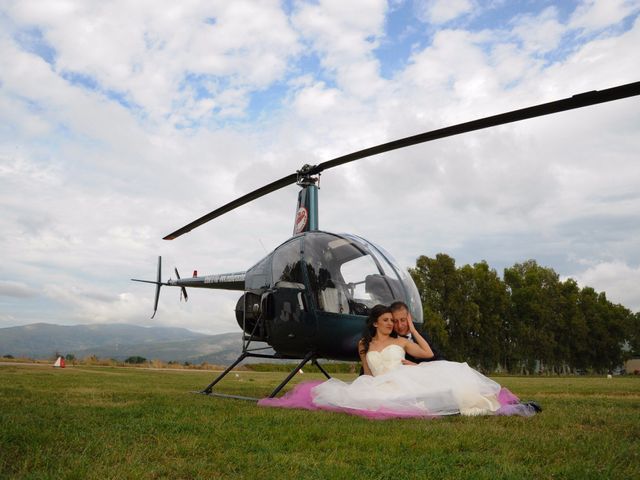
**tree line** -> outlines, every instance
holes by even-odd
[[[464,361],[485,372],[503,371],[511,373],[572,373],[584,371],[600,373],[615,369],[634,353],[640,353],[640,312],[634,313],[624,306],[610,302],[604,292],[598,292],[590,287],[579,287],[576,281],[570,278],[562,282],[554,269],[541,266],[533,259],[505,269],[502,279],[485,261],[456,268],[455,259],[445,254],[439,254],[434,258],[421,255],[410,272],[419,290],[423,306],[424,330],[447,360]]]

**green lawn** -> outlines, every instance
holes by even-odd
[[[497,377],[498,381],[524,399],[536,399],[545,408],[543,413],[533,418],[497,417],[454,417],[431,420],[399,420],[373,421],[338,413],[260,408],[251,402],[202,396],[190,393],[209,384],[214,372],[171,371],[94,367],[75,367],[58,370],[45,366],[0,366],[0,478],[103,479],[140,478],[361,478],[365,479],[444,478],[579,478],[640,478],[640,377],[599,378],[580,377],[552,378]],[[283,377],[283,373],[241,372],[229,376],[217,390],[248,396],[265,396]],[[321,378],[308,373],[296,379]]]

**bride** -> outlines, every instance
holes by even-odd
[[[350,383],[333,378],[321,383],[306,382],[299,385],[281,399],[262,399],[258,405],[335,410],[375,418],[402,417],[429,417],[454,414],[471,415],[497,414],[531,416],[535,411],[531,406],[519,404],[517,397],[494,381],[481,374],[464,363],[441,361],[424,362],[416,365],[405,360],[405,352],[416,358],[432,358],[434,353],[410,320],[410,332],[417,343],[404,338],[391,337],[394,325],[391,310],[382,304],[371,308],[365,333],[358,345],[360,356],[365,374]]]

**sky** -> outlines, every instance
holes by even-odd
[[[162,1],[152,0],[0,0],[0,328],[42,322],[62,324],[122,323],[183,327],[210,334],[238,331],[233,312],[239,292],[191,289],[188,303],[181,302],[179,289],[163,288],[157,315],[151,320],[154,286],[130,282],[131,278],[155,279],[157,256],[163,256],[163,281],[177,268],[182,275],[236,272],[248,269],[291,235],[298,187],[294,185],[265,196],[170,242],[163,236],[235,198],[311,164],[402,137],[498,113],[640,80],[640,0],[543,1],[471,0]],[[606,294],[609,300],[640,312],[640,97],[636,97],[410,147],[325,171],[320,180],[320,229],[357,234],[386,248],[403,267],[412,267],[419,256],[446,253],[460,266],[485,261],[498,272],[529,259]]]

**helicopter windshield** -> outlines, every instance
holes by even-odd
[[[298,288],[303,288],[304,284],[303,267],[301,255],[301,242],[300,238],[295,238],[279,247],[273,257],[272,264],[272,276],[274,285],[286,286]]]
[[[408,275],[403,276],[401,270],[394,266],[388,255],[362,238],[351,235],[338,235],[321,232],[309,232],[304,237],[304,258],[309,285],[309,291],[313,293],[317,308],[327,312],[367,315],[370,308],[377,304],[389,304],[397,300],[405,301],[409,305],[413,304],[411,292],[416,288]],[[421,321],[421,309],[420,307],[417,322]]]
[[[378,258],[385,263],[390,266],[395,273],[399,278],[401,283],[405,290],[402,296],[395,299],[403,298],[409,309],[415,322],[418,323],[423,323],[423,315],[422,304],[419,292],[407,269],[401,267],[398,263],[385,249],[362,238],[351,234],[342,234],[346,237],[362,243],[367,246],[369,251]]]

